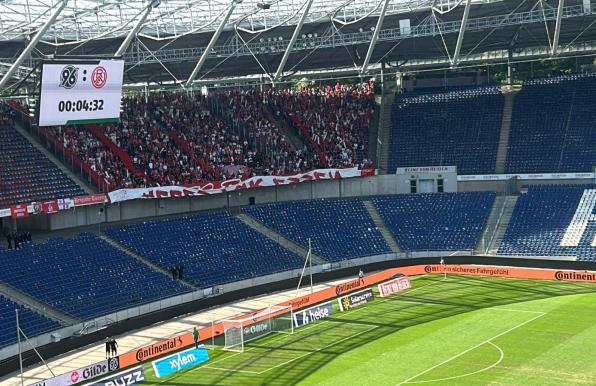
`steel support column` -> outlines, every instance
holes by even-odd
[[[389,0],[385,0],[381,12],[377,21],[369,47],[360,71],[361,76],[366,72],[376,44],[386,12],[389,4]]]
[[[314,0],[308,0],[305,9],[300,18],[298,23],[295,28],[293,34],[287,47],[282,58],[277,70],[274,76],[274,80],[277,81],[280,79],[284,69],[293,47],[298,37],[302,27],[307,17],[311,6]]]
[[[16,60],[12,65],[7,72],[0,81],[0,91],[3,89],[25,59],[41,39],[46,32],[48,28],[52,25],[61,12],[66,7],[68,0],[62,0],[61,4],[57,8],[51,15],[49,19],[45,23],[38,31]]]
[[[241,2],[241,0],[232,0],[230,4],[229,8],[221,21],[204,51],[202,53],[199,60],[196,65],[188,79],[186,83],[186,87],[190,87],[194,79],[195,79],[206,60],[211,50],[215,44],[228,21],[236,6],[237,2]]]
[[[135,37],[150,13],[152,11],[154,2],[150,2],[145,11],[139,20],[135,24],[122,43],[114,55],[115,57],[119,57],[123,55],[126,51]]]
[[[552,47],[551,54],[551,56],[555,56],[558,54],[558,50],[560,33],[562,18],[564,4],[564,0],[559,0],[555,29]]]
[[[466,3],[462,19],[459,33],[454,54],[452,61],[452,67],[456,67],[458,64],[462,45],[468,19],[471,2],[471,0],[467,0]]]

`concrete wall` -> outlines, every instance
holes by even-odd
[[[250,205],[253,198],[255,204],[322,198],[357,197],[388,194],[409,193],[409,176],[391,174],[368,177],[306,182],[298,184],[239,191],[206,196],[127,201],[111,205],[93,205],[60,212],[49,216],[37,215],[17,220],[17,228],[25,230],[49,231],[135,220],[160,216],[168,216],[203,211],[237,208]],[[444,188],[446,192],[461,191],[492,191],[502,194],[513,194],[529,184],[583,184],[594,183],[590,180],[543,180],[527,181],[519,180],[513,183],[509,181],[469,181],[457,182],[455,177],[449,173],[442,173],[444,180]],[[425,175],[417,173],[419,179],[437,178],[433,175]]]

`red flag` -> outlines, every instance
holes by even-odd
[[[28,205],[26,204],[18,204],[14,205],[11,205],[11,217],[14,219],[18,218],[27,217],[29,213],[28,210]]]
[[[46,201],[42,203],[42,209],[43,213],[48,214],[56,213],[59,211],[58,202],[57,200],[54,200],[50,201]]]

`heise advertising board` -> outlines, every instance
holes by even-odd
[[[300,327],[309,324],[318,320],[326,318],[330,316],[333,312],[333,307],[331,301],[326,303],[322,304],[300,311],[293,314],[293,321],[295,327]]]
[[[209,357],[205,345],[201,345],[196,348],[191,348],[165,357],[152,362],[152,365],[155,372],[155,376],[159,378],[165,376],[175,373],[184,369],[192,367],[202,363],[208,361]]]
[[[373,292],[371,288],[368,288],[349,295],[338,298],[339,307],[341,312],[344,312],[372,301],[374,298]]]

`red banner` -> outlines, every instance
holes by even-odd
[[[130,189],[121,189],[108,193],[109,198],[111,203],[137,199],[152,199],[208,195],[239,190],[294,184],[303,182],[319,180],[330,180],[362,176],[362,172],[356,168],[347,168],[345,169],[320,169],[300,174],[289,176],[262,176],[252,177],[245,180],[236,179],[207,183],[190,187],[174,186]]]
[[[105,203],[107,200],[107,196],[104,194],[91,194],[93,195],[82,196],[78,196],[73,198],[74,206],[81,206],[97,204]]]
[[[46,201],[42,203],[42,212],[46,214],[50,214],[57,213],[59,210],[58,202],[57,200],[54,200],[50,201]]]
[[[378,284],[379,295],[382,297],[385,297],[404,290],[411,288],[411,283],[410,279],[406,276],[403,276],[396,278],[383,283]]]
[[[27,204],[18,204],[14,205],[11,205],[11,216],[13,219],[26,217],[29,215],[28,206]]]

